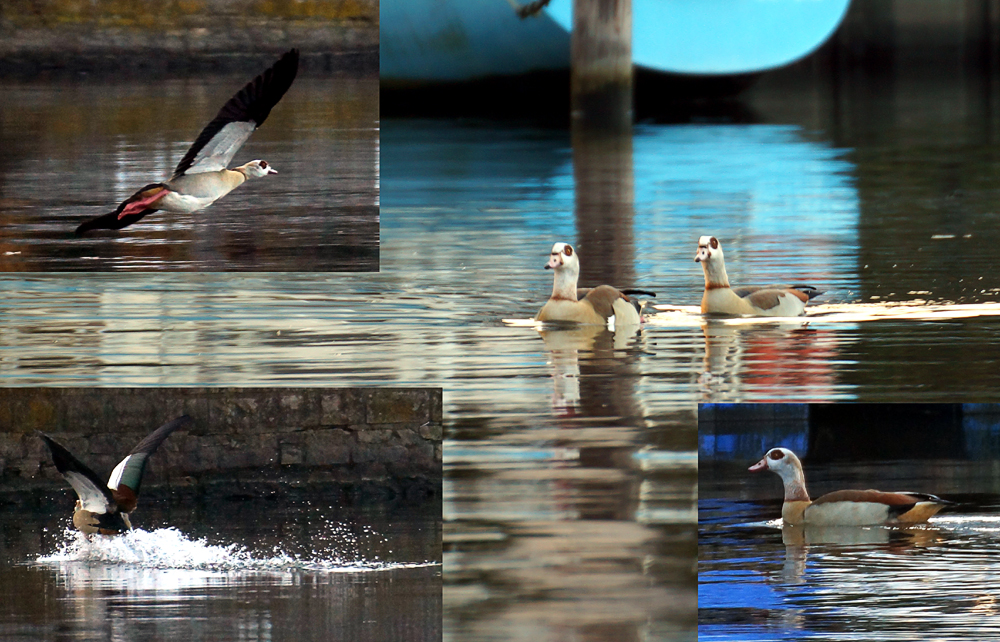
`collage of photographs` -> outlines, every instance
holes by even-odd
[[[0,1],[0,642],[151,641],[594,642],[1000,640],[1000,561],[1000,269],[1000,0],[388,0]]]

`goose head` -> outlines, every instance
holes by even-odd
[[[573,247],[566,243],[558,242],[553,245],[548,263],[545,265],[545,269],[553,269],[560,272],[564,270],[579,273],[579,261],[576,253]]]
[[[778,447],[770,449],[761,460],[747,470],[754,472],[768,470],[780,476],[784,484],[786,492],[786,499],[808,499],[808,495],[805,491],[805,484],[804,475],[801,463],[797,456],[790,450]]]
[[[553,245],[548,263],[545,265],[545,269],[551,269],[555,271],[553,287],[552,298],[577,301],[576,287],[580,269],[578,256],[573,247],[566,243],[558,242]]]
[[[729,288],[729,282],[721,244],[715,236],[702,236],[699,240],[698,250],[694,260],[702,264],[706,285],[706,289],[720,287]]]
[[[253,160],[242,166],[244,174],[249,178],[260,178],[272,173],[276,174],[277,172],[266,160]]]
[[[718,239],[713,236],[703,236],[699,238],[698,246],[698,250],[695,257],[695,262],[707,263],[710,259],[714,258],[723,259],[723,252]]]

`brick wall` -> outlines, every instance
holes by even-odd
[[[0,71],[36,71],[40,68],[86,70],[134,68],[148,70],[197,65],[252,71],[289,48],[300,47],[303,69],[378,70],[379,0],[147,0],[140,2],[117,0],[5,0],[0,3]]]
[[[63,488],[67,485],[52,464],[50,455],[35,431],[48,433],[99,474],[106,475],[145,435],[172,418],[188,413],[194,424],[171,435],[149,460],[143,490],[157,485],[200,490],[221,484],[230,490],[264,484],[279,490],[289,485],[382,486],[403,491],[410,485],[425,487],[441,484],[441,389],[360,388],[356,389],[298,388],[0,388],[0,493]]]

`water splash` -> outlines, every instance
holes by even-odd
[[[149,531],[138,529],[116,536],[88,536],[68,528],[64,531],[66,538],[53,554],[40,556],[36,563],[61,566],[72,563],[82,563],[88,565],[115,565],[154,569],[178,569],[225,572],[240,571],[275,572],[309,571],[331,573],[349,573],[379,571],[434,566],[435,562],[400,563],[365,558],[358,553],[349,551],[343,554],[327,551],[304,554],[290,554],[277,546],[269,553],[254,552],[237,543],[223,545],[211,544],[205,539],[192,539],[176,528],[166,528]]]

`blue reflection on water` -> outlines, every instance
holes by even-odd
[[[786,607],[784,595],[773,587],[763,583],[764,576],[758,571],[740,570],[699,572],[699,596],[698,601],[700,609],[713,609],[717,608],[734,609],[744,608],[761,609],[781,609]],[[738,561],[743,564],[753,564],[753,557]]]
[[[701,273],[691,261],[698,236],[713,233],[722,240],[743,279],[821,278],[840,289],[856,288],[859,203],[849,151],[811,138],[799,127],[778,125],[638,125],[633,139],[635,271],[649,280],[679,283],[687,294],[685,303],[700,298]],[[383,128],[383,239],[389,246],[401,236],[427,231],[450,243],[476,238],[474,232],[496,231],[515,246],[502,249],[517,252],[518,243],[537,243],[539,247],[560,239],[575,243],[573,152],[567,132],[536,129],[490,129],[486,136],[480,127],[429,121],[388,121]],[[384,251],[383,266],[393,261]],[[462,238],[447,233],[462,232]]]

